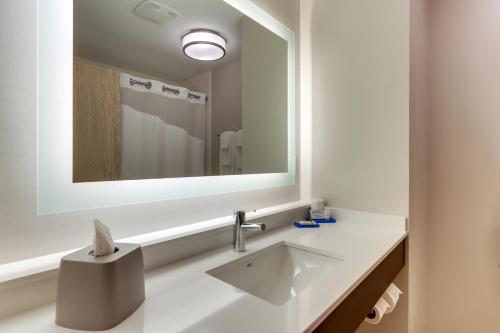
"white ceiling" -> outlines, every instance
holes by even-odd
[[[244,15],[221,0],[156,0],[180,12],[180,18],[161,26],[134,15],[132,10],[144,0],[74,0],[75,20],[75,55],[85,59],[134,71],[176,82],[181,82],[195,75],[239,58],[240,54],[240,19]],[[209,62],[202,62],[191,59],[185,56],[182,51],[182,37],[187,31],[199,28],[212,29],[222,34],[227,40],[226,56],[220,60]]]

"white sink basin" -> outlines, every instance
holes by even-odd
[[[326,273],[330,272],[343,260],[314,249],[285,242],[281,242],[213,269],[206,272],[210,275],[264,300],[276,305],[282,305],[291,299]]]

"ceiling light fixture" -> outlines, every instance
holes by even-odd
[[[193,30],[184,35],[182,39],[183,45],[183,51],[185,55],[193,59],[203,61],[211,61],[220,59],[224,57],[226,52],[226,40],[218,33],[214,31],[203,29],[199,29],[197,30]]]

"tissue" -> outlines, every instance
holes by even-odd
[[[109,230],[107,226],[99,220],[95,219],[94,222],[95,231],[94,240],[94,256],[97,257],[109,255],[115,252],[115,245]]]
[[[324,209],[324,200],[320,198],[316,198],[318,199],[313,199],[311,202],[311,210],[314,211],[320,211]]]
[[[386,300],[390,307],[387,309],[386,313],[388,314],[392,312],[396,306],[399,300],[400,295],[404,293],[393,283],[391,283],[391,284],[384,293],[383,298]]]
[[[381,297],[376,304],[373,309],[372,313],[371,313],[366,317],[365,318],[365,322],[375,325],[380,323],[387,310],[390,306],[386,300],[382,297]]]

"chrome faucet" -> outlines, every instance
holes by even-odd
[[[265,224],[261,223],[255,223],[251,224],[249,223],[245,223],[246,219],[246,211],[240,210],[234,211],[233,241],[233,249],[238,252],[245,252],[246,231],[262,231],[266,228]]]

